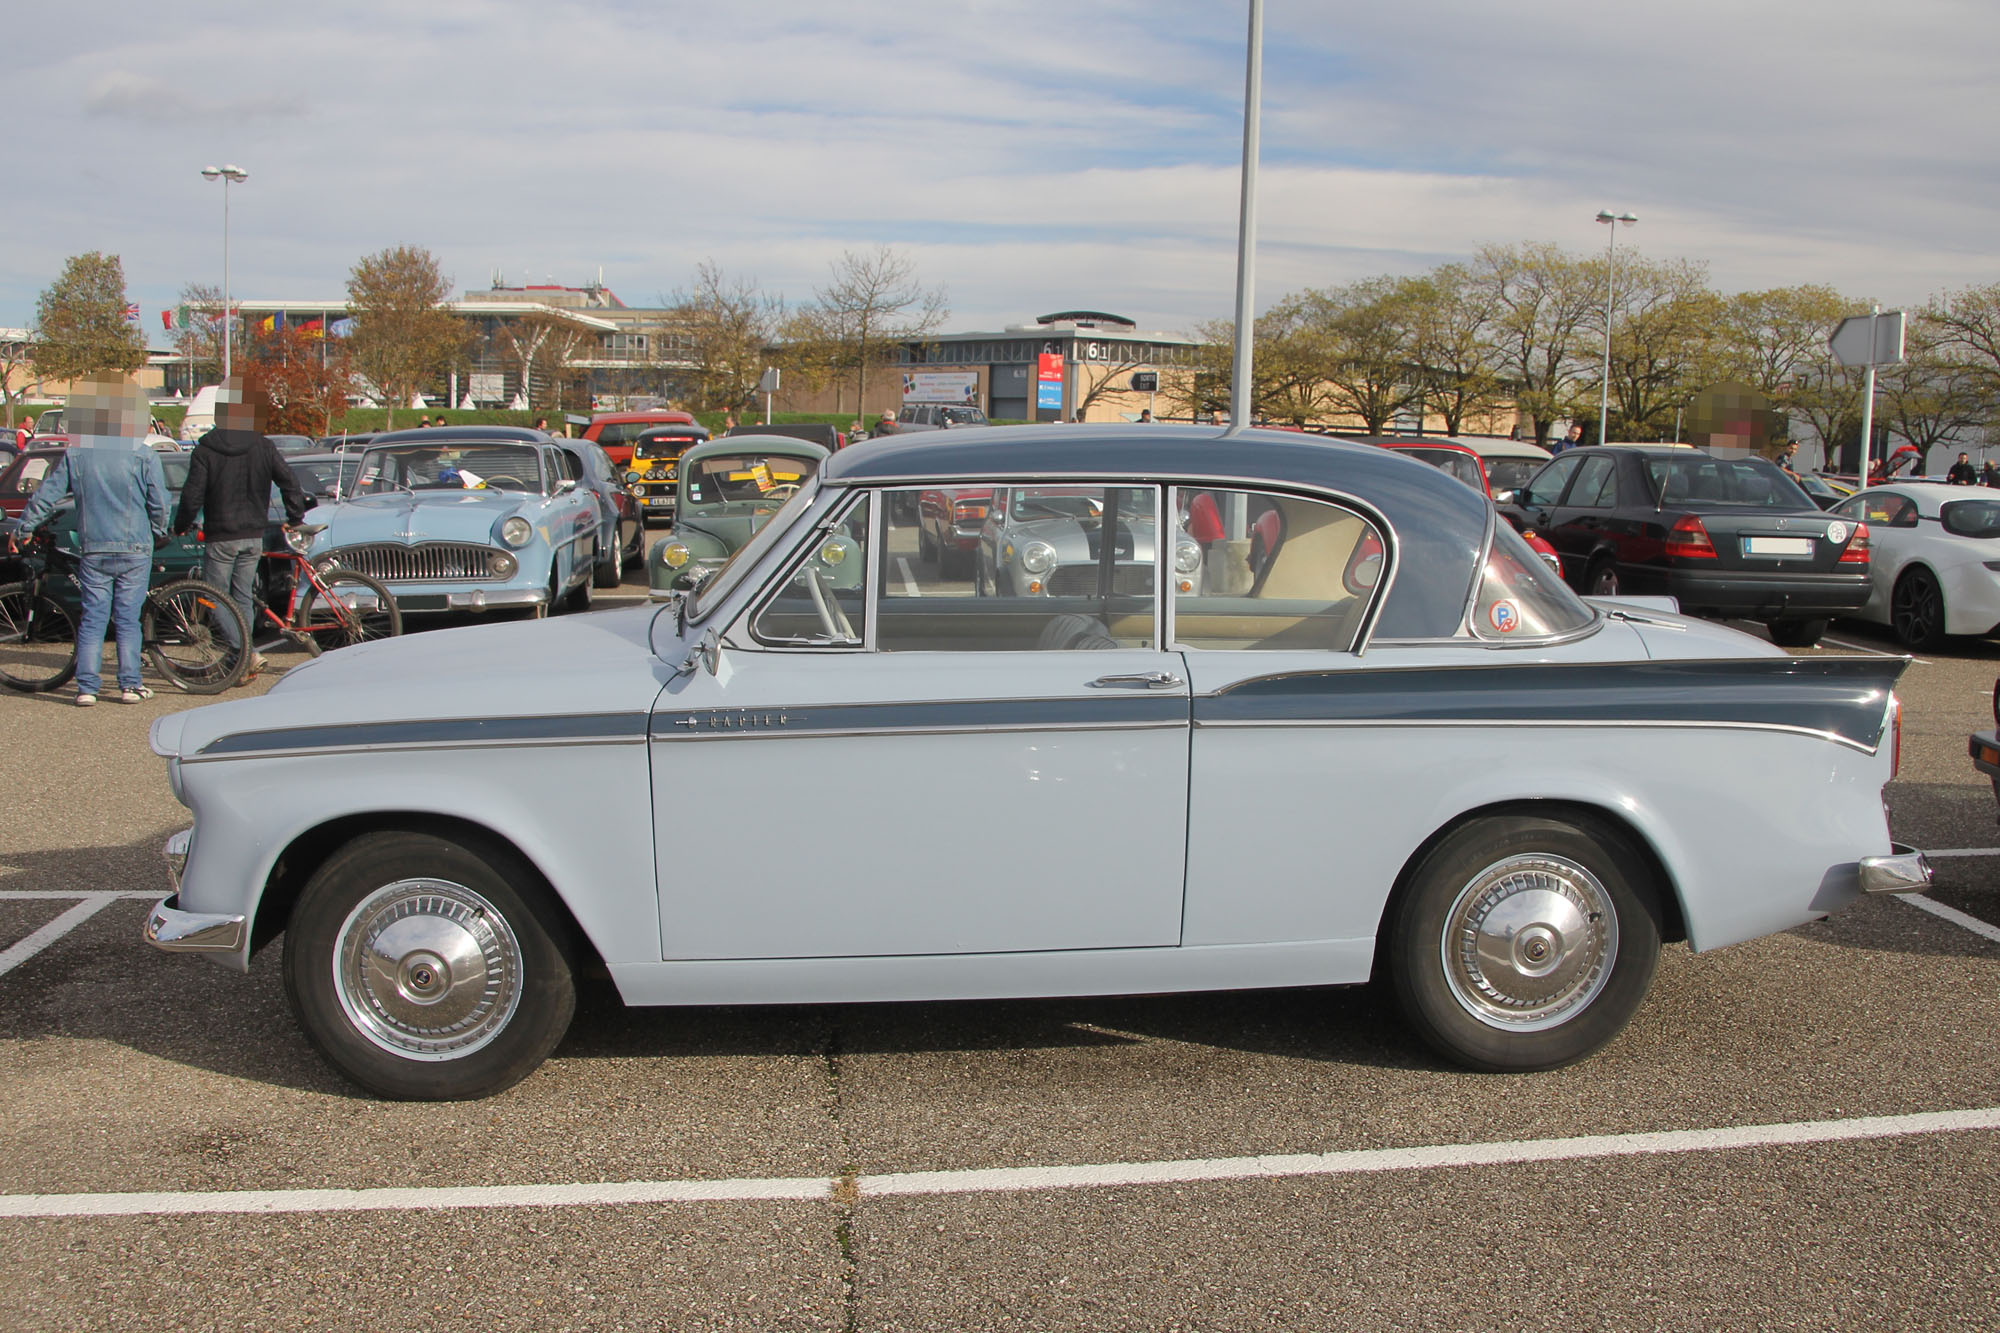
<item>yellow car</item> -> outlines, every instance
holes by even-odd
[[[675,514],[679,459],[688,448],[710,439],[710,432],[702,426],[690,424],[668,424],[646,429],[634,440],[632,457],[624,477],[625,482],[639,491],[644,522],[671,522]]]

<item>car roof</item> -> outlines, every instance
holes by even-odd
[[[691,423],[695,420],[691,413],[673,409],[651,409],[643,410],[597,414],[592,416],[588,424],[593,426],[604,423],[628,423],[645,421]]]
[[[704,441],[688,449],[682,456],[682,467],[708,457],[744,453],[757,453],[799,458],[824,459],[831,457],[829,451],[819,445],[792,437],[769,435],[731,435]]]
[[[1950,502],[1966,500],[1985,500],[2000,503],[2000,490],[1979,486],[1969,486],[1927,481],[1902,482],[1892,481],[1869,486],[1867,492],[1855,491],[1852,496],[1843,497],[1842,504],[1863,493],[1890,492],[1906,495],[1918,501],[1924,512],[1935,513],[1938,507]]]
[[[1386,600],[1379,638],[1449,637],[1462,621],[1493,513],[1489,499],[1469,486],[1439,487],[1437,469],[1391,450],[1329,437],[1262,429],[1228,430],[1214,426],[1121,423],[1102,425],[1060,425],[956,428],[948,432],[898,433],[856,444],[830,458],[822,473],[823,485],[1036,479],[1057,476],[1180,479],[1252,486],[1299,487],[1351,497],[1386,518],[1400,545],[1395,594]]]
[[[368,442],[370,447],[392,444],[434,444],[475,442],[498,443],[549,443],[551,438],[545,433],[534,429],[499,425],[472,425],[441,427],[418,428],[378,434]]]

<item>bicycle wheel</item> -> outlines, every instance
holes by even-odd
[[[39,692],[54,690],[71,679],[75,672],[75,621],[60,603],[22,583],[0,587],[0,683],[20,691]]]
[[[177,688],[190,693],[213,695],[241,681],[249,660],[249,627],[240,610],[219,587],[190,577],[163,586],[150,592],[141,616],[145,654],[155,669]]]
[[[323,597],[319,587],[309,587],[302,596],[298,614],[298,629],[312,636],[324,650],[371,640],[400,635],[401,614],[394,597],[384,585],[370,576],[351,571],[334,571],[321,576],[319,582],[327,594]]]

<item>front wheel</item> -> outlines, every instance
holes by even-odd
[[[512,1086],[539,1066],[565,1034],[574,1010],[575,994],[567,930],[535,873],[507,848],[397,830],[364,835],[333,854],[308,881],[285,929],[284,981],[294,1014],[314,1045],[347,1077],[374,1094],[398,1099],[455,1100],[488,1096]]]
[[[1901,643],[1913,649],[1933,649],[1941,646],[1945,637],[1945,607],[1941,589],[1935,577],[1926,568],[1914,567],[1905,572],[1895,585],[1891,600],[1891,627]]]
[[[1386,922],[1387,960],[1397,1000],[1408,1022],[1437,1051],[1463,1066],[1494,1073],[1539,1070],[1570,1064],[1599,1050],[1624,1028],[1646,993],[1660,953],[1660,911],[1651,866],[1627,836],[1598,820],[1509,815],[1475,818],[1446,836],[1418,863]]]
[[[73,677],[76,668],[74,620],[60,602],[32,591],[26,583],[0,587],[0,683],[17,690],[37,693],[56,689]]]
[[[241,681],[249,663],[250,626],[239,608],[222,589],[198,579],[185,578],[149,592],[142,613],[142,632],[145,654],[156,671],[181,690],[196,694],[216,694]]]
[[[316,588],[308,587],[299,607],[297,629],[311,637],[323,651],[400,634],[402,627],[400,610],[392,593],[383,584],[369,576],[352,571],[334,571],[320,578],[326,590],[324,597]]]

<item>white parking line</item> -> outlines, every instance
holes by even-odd
[[[2000,943],[2000,928],[1952,907],[1929,898],[1916,895],[1898,895],[1910,906],[1924,911],[1967,930],[1992,942]]]
[[[430,1209],[599,1206],[685,1202],[826,1201],[855,1190],[860,1196],[885,1197],[1011,1192],[1359,1174],[1791,1146],[2000,1129],[2000,1106],[1940,1112],[1557,1139],[1471,1143],[1311,1154],[883,1174],[878,1176],[648,1181],[527,1186],[0,1195],[0,1218],[101,1217],[145,1215],[318,1213]]]
[[[129,895],[111,892],[61,895],[65,897],[81,897],[82,901],[0,953],[0,976],[7,974],[65,936],[111,903]]]
[[[897,567],[903,582],[905,595],[912,597],[920,596],[920,590],[906,557],[898,556],[896,560]]]
[[[1830,644],[1871,655],[1890,657],[1899,657],[1907,655],[1900,652],[1885,651],[1869,646],[1828,637],[1822,637],[1822,644]],[[1912,657],[1912,663],[1920,665],[1933,665],[1930,660]]]
[[[0,901],[42,901],[53,900],[72,901],[94,896],[99,896],[116,899],[157,901],[163,894],[157,891],[106,891],[95,893],[71,891],[37,890],[0,890]]]
[[[1956,849],[1925,849],[1922,854],[1928,858],[1974,857],[2000,856],[2000,848],[1958,848]]]

